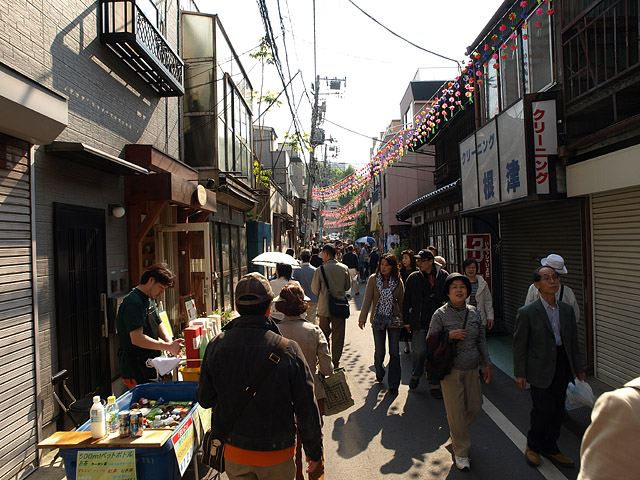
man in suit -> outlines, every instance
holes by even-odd
[[[559,287],[558,274],[554,269],[548,266],[541,266],[533,274],[534,285],[540,291],[540,298],[534,302],[520,308],[517,313],[513,344],[514,369],[517,385],[524,390],[528,381],[531,386],[532,409],[530,430],[527,435],[526,460],[530,465],[537,467],[541,464],[540,455],[547,457],[555,464],[565,467],[574,467],[573,460],[560,452],[557,443],[560,434],[563,416],[567,383],[575,377],[584,381],[585,375],[580,357],[575,313],[570,305],[556,300],[555,294]]]

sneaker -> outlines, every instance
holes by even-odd
[[[419,381],[419,379],[415,378],[411,378],[409,384],[409,389],[414,390],[418,387]]]
[[[470,469],[470,461],[469,457],[465,457],[455,456],[455,463],[457,468],[462,471],[469,471]]]

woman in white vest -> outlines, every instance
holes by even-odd
[[[462,265],[464,273],[471,283],[471,290],[470,295],[466,298],[466,303],[475,306],[480,312],[483,324],[487,329],[492,329],[494,325],[494,313],[491,293],[486,282],[482,276],[477,274],[478,270],[478,264],[476,260],[471,258],[467,258]]]

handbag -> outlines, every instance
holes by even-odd
[[[328,293],[329,310],[332,316],[338,318],[349,318],[350,314],[349,302],[345,295],[344,299],[335,297],[331,294],[328,281],[323,265],[320,268],[325,281]]]
[[[225,442],[224,440],[245,408],[258,391],[266,378],[271,371],[280,361],[290,340],[282,336],[279,343],[271,353],[262,368],[256,374],[249,385],[245,389],[242,396],[235,409],[227,419],[218,433],[214,434],[210,428],[203,437],[203,455],[202,462],[220,473],[225,472],[224,454]]]
[[[426,377],[430,380],[434,379],[443,380],[445,376],[449,374],[452,370],[455,353],[455,343],[449,340],[449,332],[446,330],[441,330],[433,334],[428,335],[426,341],[426,354],[425,367]],[[466,328],[469,312],[467,307],[462,329]]]
[[[339,413],[349,408],[354,405],[354,401],[352,397],[346,374],[344,368],[338,368],[326,379],[323,374],[319,374],[320,378],[325,394],[324,409],[323,414],[328,416]]]

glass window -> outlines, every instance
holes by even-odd
[[[553,55],[551,38],[552,26],[552,15],[546,15],[539,16],[534,13],[523,26],[521,32],[523,44],[523,74],[525,83],[526,93],[532,93],[539,92],[552,83],[554,79],[553,64]]]
[[[221,251],[222,258],[222,265],[224,273],[226,274],[230,271],[231,267],[230,258],[231,253],[230,248],[230,244],[229,225],[221,224],[221,240],[222,252]]]
[[[218,165],[221,170],[226,170],[226,140],[225,142],[226,125],[224,121],[219,117],[218,124]]]
[[[200,116],[184,116],[184,147],[185,161],[188,165],[195,166],[213,166],[215,147],[213,123],[215,118],[211,115],[204,115]]]
[[[153,4],[151,0],[136,0],[135,4],[149,21],[157,30],[158,27],[158,11],[157,7]]]
[[[184,108],[186,113],[201,112],[210,112],[214,111],[213,104],[213,71],[211,61],[204,63],[191,63],[188,69],[185,69],[185,87]]]
[[[238,230],[239,230],[237,226],[230,226],[231,232],[231,241],[232,263],[232,267],[234,275],[234,280],[240,279],[240,252],[239,245]]]
[[[496,67],[497,61],[492,58],[485,66],[485,71],[487,74],[484,81],[483,97],[485,108],[484,113],[485,117],[485,121],[491,120],[494,117],[499,113],[499,100],[498,77],[498,71]]]
[[[183,16],[183,59],[198,58],[213,58],[213,47],[212,18],[207,16],[197,15],[192,15],[185,13]]]
[[[517,38],[511,38],[502,45],[500,49],[500,82],[502,105],[504,110],[521,98],[519,63],[519,50]]]
[[[223,279],[224,289],[224,306],[225,310],[229,310],[233,308],[232,301],[233,288],[231,280],[231,274],[226,274]]]

